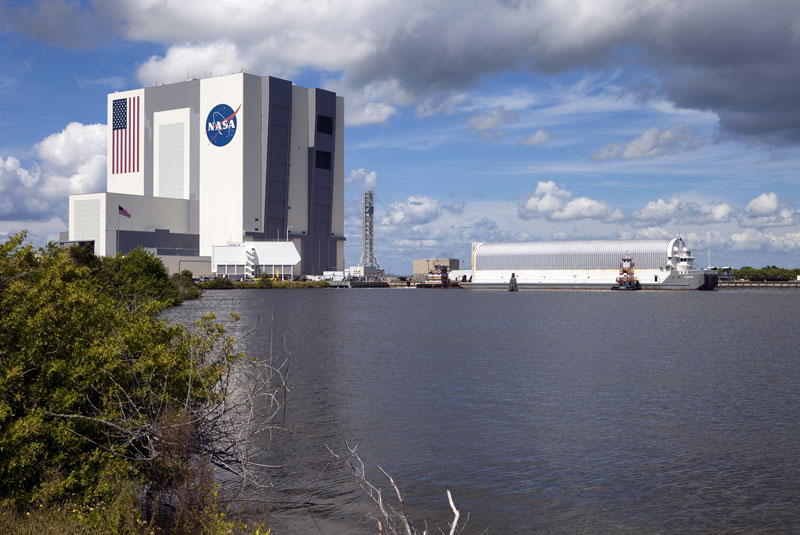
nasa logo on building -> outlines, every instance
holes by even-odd
[[[206,133],[210,143],[220,147],[226,145],[234,138],[238,125],[236,116],[240,109],[241,105],[234,111],[228,104],[218,104],[209,112],[206,123]]]

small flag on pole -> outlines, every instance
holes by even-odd
[[[118,205],[118,214],[128,218],[131,218],[131,214],[124,208],[120,205]]]

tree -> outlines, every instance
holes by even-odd
[[[184,270],[179,273],[173,274],[170,279],[173,285],[177,287],[180,293],[182,300],[188,300],[197,299],[202,295],[202,291],[200,289],[195,283],[193,279],[193,273],[189,270]]]
[[[142,250],[96,264],[84,254],[77,255],[52,247],[36,251],[24,242],[24,234],[15,235],[0,246],[0,482],[0,499],[15,504],[58,502],[67,499],[89,501],[113,498],[121,481],[136,481],[144,491],[141,497],[149,521],[167,504],[179,511],[180,491],[203,479],[204,466],[210,464],[240,475],[243,483],[257,481],[247,446],[253,436],[270,430],[280,405],[277,400],[284,390],[285,361],[248,359],[236,350],[235,330],[230,334],[210,316],[198,322],[192,330],[161,320],[159,311],[175,302],[175,293],[162,283],[169,283],[162,265]]]
[[[97,273],[98,281],[109,285],[110,291],[119,299],[152,299],[163,301],[168,305],[174,305],[182,302],[181,292],[171,281],[167,270],[163,263],[160,259],[145,251],[141,246],[123,256],[119,253],[114,257],[106,257],[102,259],[101,268]]]

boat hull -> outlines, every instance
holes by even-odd
[[[523,271],[516,272],[517,285],[519,289],[559,289],[582,290],[607,290],[616,285],[617,270],[542,270],[529,272]],[[716,281],[709,281],[702,270],[694,270],[685,272],[654,270],[636,270],[641,290],[685,290],[714,289]],[[473,274],[473,281],[466,283],[461,282],[462,287],[470,289],[507,289],[509,282],[503,271],[487,271],[476,270]]]

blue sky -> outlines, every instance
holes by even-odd
[[[366,0],[345,2],[66,1],[0,2],[0,236],[26,228],[33,242],[42,245],[67,227],[67,195],[105,190],[105,95],[111,91],[241,71],[287,78],[302,86],[330,88],[345,97],[346,262],[355,264],[361,252],[360,194],[374,188],[376,199],[375,253],[382,266],[395,273],[409,273],[412,259],[445,256],[468,260],[471,242],[683,236],[694,249],[699,265],[706,265],[709,242],[714,265],[800,266],[800,10],[798,2],[623,0],[464,1],[459,2]]]

